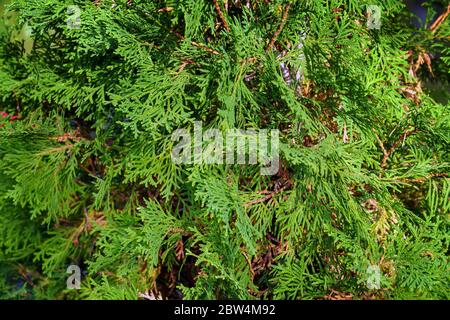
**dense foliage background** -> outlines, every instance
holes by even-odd
[[[11,0],[0,33],[0,297],[26,299],[132,299],[155,297],[195,299],[410,299],[449,299],[450,131],[449,95],[450,33],[447,2],[429,1],[428,21],[418,28],[402,0],[312,0],[298,1],[276,0],[153,0],[78,0]],[[258,165],[187,165],[171,162],[172,132],[178,128],[190,128],[201,119],[205,128],[259,128],[281,130],[280,169],[275,176],[261,176]],[[67,267],[74,264],[84,270],[80,290],[66,289]],[[367,25],[367,4],[381,7],[381,29],[370,29]],[[369,265],[381,269],[381,288],[368,289]],[[72,4],[81,9],[80,26],[73,29],[73,12],[67,9]]]

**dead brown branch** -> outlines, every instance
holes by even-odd
[[[287,19],[289,13],[290,7],[291,9],[291,4],[287,4],[285,8],[283,16],[280,24],[278,28],[274,34],[267,48],[266,47],[266,52],[268,52],[271,50],[275,43],[278,37],[283,29]]]
[[[244,203],[244,207],[249,207],[259,203],[265,202],[269,200],[275,196],[277,194],[285,190],[286,188],[286,186],[284,186],[279,189],[271,192],[266,195],[265,197],[251,201],[245,204]]]
[[[223,25],[228,32],[230,31],[230,29],[228,23],[227,23],[224,15],[223,14],[219,4],[217,0],[213,0],[216,10],[218,13]]]
[[[378,142],[383,153],[383,158],[380,164],[381,168],[385,168],[387,164],[389,157],[393,154],[395,150],[399,145],[401,143],[409,136],[417,132],[416,128],[412,130],[407,130],[401,134],[399,138],[395,141],[389,149],[389,150],[386,149],[383,142],[382,142],[375,129],[372,129],[376,136]]]
[[[412,178],[398,179],[397,181],[405,183],[423,183],[433,178],[448,178],[449,176],[448,174],[444,173],[434,173],[430,174],[426,177],[421,178],[417,178],[411,179]]]
[[[206,51],[215,55],[219,55],[221,53],[217,51],[206,46],[207,45],[202,44],[192,41],[191,44],[196,47],[200,48]]]
[[[157,10],[158,13],[168,12],[172,12],[174,8],[172,7],[165,7],[167,8],[162,8]]]
[[[219,55],[221,53],[217,51],[213,49],[212,49],[205,45],[194,41],[191,41],[191,45],[195,46],[215,55]],[[183,41],[185,38],[184,36],[175,30],[171,30],[172,33],[178,38]]]
[[[439,27],[441,25],[442,25],[446,18],[449,16],[450,12],[450,5],[448,5],[446,11],[442,13],[430,27],[429,29],[434,33]]]

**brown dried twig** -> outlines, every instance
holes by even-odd
[[[278,37],[283,29],[287,19],[289,13],[290,7],[291,9],[291,4],[287,4],[285,8],[283,16],[280,24],[278,28],[274,34],[267,48],[266,47],[266,52],[270,51],[274,45]]]
[[[160,13],[171,12],[175,9],[172,7],[166,7],[164,8],[158,9],[157,12]]]
[[[200,48],[206,51],[215,55],[219,55],[221,53],[217,51],[206,46],[207,45],[202,44],[192,41],[191,44],[196,47]]]
[[[212,49],[205,45],[194,41],[191,41],[191,45],[195,46],[215,55],[219,55],[221,53],[217,51],[213,49]],[[184,36],[175,30],[171,30],[172,33],[178,38],[183,41],[185,38]]]
[[[433,178],[448,178],[449,176],[448,174],[444,173],[432,173],[425,177],[421,178],[417,178],[411,179],[412,178],[398,179],[397,181],[405,183],[423,183]]]
[[[383,143],[377,133],[375,129],[372,128],[372,130],[375,134],[377,139],[377,141],[381,148],[384,155],[388,153],[387,152],[385,148]]]
[[[285,190],[286,188],[286,186],[284,186],[279,189],[271,192],[264,197],[262,198],[251,201],[245,204],[244,203],[244,207],[249,207],[256,204],[264,202],[272,198],[277,194]]]
[[[448,5],[446,11],[442,13],[430,27],[429,29],[434,33],[438,28],[445,20],[449,15],[450,13],[450,5]]]
[[[224,15],[223,14],[219,4],[217,1],[218,0],[213,0],[216,10],[218,13],[223,25],[224,25],[225,28],[229,33],[230,29],[228,23],[227,23]]]
[[[416,128],[412,130],[407,130],[403,133],[402,133],[398,139],[394,142],[389,150],[386,149],[383,143],[379,137],[375,129],[372,129],[376,136],[378,142],[382,150],[383,154],[383,158],[381,162],[381,168],[385,168],[387,164],[387,161],[401,142],[405,140],[407,137],[417,132]]]
[[[197,65],[197,63],[189,59],[188,59],[184,61],[183,62],[179,68],[179,69],[176,74],[178,75],[179,74],[185,69],[187,65]]]

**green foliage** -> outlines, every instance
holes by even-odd
[[[450,57],[448,42],[450,31],[448,18],[435,31],[412,29],[403,1],[328,0],[324,1],[218,1],[226,23],[221,18],[212,0],[163,1],[13,0],[7,8],[15,15],[0,30],[0,112],[0,174],[0,299],[137,299],[154,293],[156,297],[195,299],[313,299],[351,297],[355,299],[449,299],[450,135],[449,101],[420,86],[432,73],[444,86],[448,84]],[[273,177],[260,175],[260,165],[175,164],[170,156],[175,143],[170,137],[177,128],[193,129],[194,121],[202,121],[205,128],[230,129],[278,129],[280,133],[280,169]],[[66,289],[67,267],[75,263],[83,270],[80,290]],[[382,25],[380,30],[367,28],[366,6],[375,4],[381,8]],[[379,266],[381,289],[368,289],[368,266]],[[80,28],[70,28],[68,7],[75,5],[80,9]],[[429,66],[425,54],[436,56]],[[288,80],[283,64],[291,72]]]

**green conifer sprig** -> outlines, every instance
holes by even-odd
[[[7,9],[15,13],[15,21],[0,28],[0,110],[6,114],[0,117],[0,298],[140,299],[150,292],[165,298],[206,299],[403,299],[449,299],[449,279],[450,112],[448,102],[439,101],[421,84],[430,71],[447,84],[450,53],[448,49],[449,19],[444,19],[438,28],[417,31],[410,27],[402,0],[373,1],[353,0],[302,1],[112,0],[94,1],[12,0]],[[276,175],[262,176],[259,165],[176,164],[171,157],[175,142],[170,138],[176,129],[193,130],[195,121],[202,121],[204,128],[229,129],[277,129],[280,133],[280,165]],[[67,267],[74,264],[84,270],[80,290],[66,288]],[[367,5],[377,5],[381,11],[381,29],[368,28]],[[380,288],[368,288],[369,267],[380,268]],[[31,30],[32,47],[26,47],[19,31]],[[426,54],[437,57],[427,67]]]

